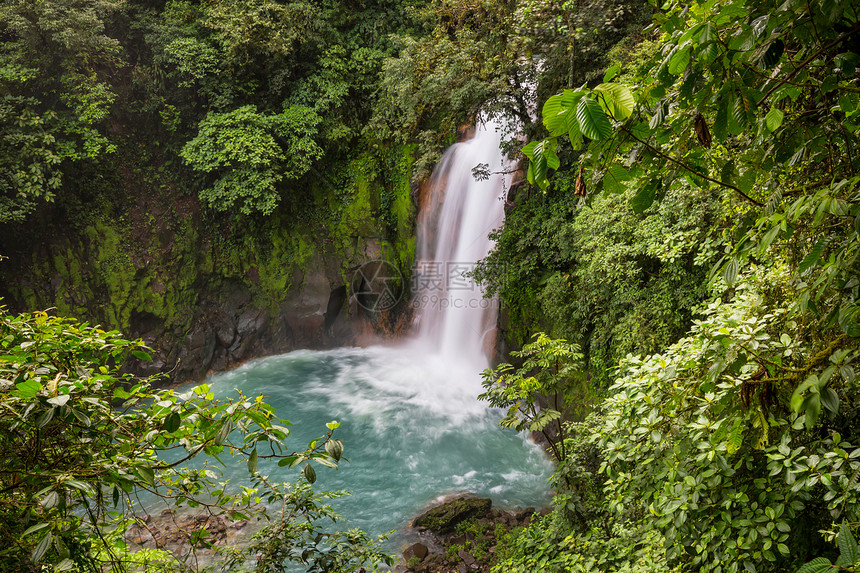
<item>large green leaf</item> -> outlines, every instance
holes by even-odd
[[[770,131],[774,131],[780,127],[783,121],[784,116],[784,112],[776,106],[772,106],[765,118],[767,127]]]
[[[803,565],[796,573],[821,573],[833,569],[831,562],[827,559],[823,557],[819,557]]]
[[[631,208],[635,213],[640,214],[649,208],[654,202],[659,184],[659,180],[653,180],[641,186],[630,200],[630,204]]]
[[[50,547],[53,537],[52,532],[48,531],[33,550],[31,554],[31,560],[35,563],[41,562]]]
[[[680,75],[686,69],[689,64],[691,57],[690,53],[692,48],[687,44],[674,51],[674,53],[670,56],[668,64],[668,70],[671,75]]]
[[[587,137],[594,140],[606,139],[612,134],[612,127],[609,119],[606,115],[598,102],[593,97],[584,97],[578,102],[576,116],[578,120],[582,134]]]
[[[533,158],[534,150],[538,143],[537,141],[532,141],[523,147],[521,151],[524,155],[530,159]]]
[[[556,136],[565,133],[566,129],[566,115],[571,112],[566,108],[562,107],[562,95],[556,95],[547,99],[542,110],[542,118],[545,126],[552,136]]]
[[[569,89],[560,94],[550,97],[544,105],[542,111],[542,118],[544,124],[552,136],[562,135],[570,130],[570,124],[576,122],[575,115],[575,111],[577,103],[584,93],[582,90],[573,90]]]
[[[632,115],[635,105],[635,101],[631,92],[627,87],[617,83],[605,83],[599,85],[595,88],[600,102],[606,111],[612,115],[617,121],[623,121]]]
[[[840,552],[840,557],[844,557],[847,561],[853,565],[857,564],[860,559],[860,549],[848,525],[843,521],[840,527],[838,538],[838,545]]]
[[[624,182],[630,179],[629,171],[620,165],[613,165],[609,167],[604,175],[603,180],[604,189],[611,193],[622,193],[625,189]]]
[[[726,266],[724,270],[724,278],[725,282],[729,285],[733,285],[737,279],[739,268],[739,262],[737,258],[733,257]]]
[[[804,273],[811,268],[815,266],[825,249],[830,241],[823,239],[815,244],[815,245],[802,261],[798,268],[800,273]]]

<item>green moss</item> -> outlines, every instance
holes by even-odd
[[[316,261],[340,260],[342,281],[347,285],[370,240],[382,245],[383,256],[407,274],[414,261],[415,243],[413,235],[414,214],[410,183],[413,146],[400,146],[364,152],[350,160],[335,161],[325,169],[325,177],[308,177],[284,194],[293,198],[266,219],[252,220],[225,217],[213,218],[189,208],[172,175],[155,173],[136,145],[132,170],[138,188],[160,193],[165,205],[155,213],[133,199],[139,191],[129,188],[123,196],[108,188],[94,202],[94,212],[77,210],[72,234],[54,235],[50,257],[34,254],[29,264],[22,265],[10,290],[16,300],[31,309],[56,308],[59,314],[79,317],[128,332],[136,315],[143,313],[157,317],[166,330],[188,330],[200,297],[214,295],[227,281],[241,283],[250,293],[254,304],[275,314],[289,291],[299,286],[292,283],[297,270],[305,270]]]

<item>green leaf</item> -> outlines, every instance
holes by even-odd
[[[72,570],[75,566],[75,563],[69,558],[64,558],[54,566],[54,571],[58,573],[60,572]]]
[[[852,113],[857,107],[857,101],[851,96],[857,94],[852,94],[842,91],[840,91],[838,98],[840,108],[844,114],[848,114]]]
[[[256,471],[258,460],[258,452],[256,448],[255,448],[250,455],[248,461],[248,471],[251,473],[257,472]]]
[[[31,561],[34,563],[40,563],[46,554],[53,539],[52,531],[48,531],[45,535],[33,550],[31,554]]]
[[[630,200],[630,205],[634,213],[641,214],[653,204],[659,184],[659,180],[652,180],[638,188],[636,193]]]
[[[765,120],[767,126],[770,131],[776,131],[781,125],[783,121],[784,117],[784,112],[774,105],[769,111],[766,116]]]
[[[733,427],[729,435],[726,446],[727,446],[727,453],[732,454],[736,452],[741,448],[743,441],[743,424],[738,420]]]
[[[748,118],[746,105],[746,101],[743,96],[738,96],[734,101],[732,108],[731,118],[734,120],[735,124],[730,126],[730,131],[734,134],[738,134],[744,130],[748,124]]]
[[[20,398],[27,399],[33,398],[41,391],[42,385],[37,381],[32,379],[28,379],[24,381],[17,383],[15,395]]]
[[[821,404],[820,394],[814,392],[806,396],[802,409],[805,410],[806,415],[805,419],[805,423],[807,430],[811,430],[817,422],[820,414]]]
[[[732,257],[732,258],[726,266],[723,274],[725,282],[729,285],[733,285],[737,279],[738,271],[739,273],[739,262],[736,257]]]
[[[162,426],[162,430],[167,433],[172,433],[178,430],[181,424],[181,418],[178,412],[172,412],[166,417]]]
[[[41,414],[37,419],[36,423],[39,428],[43,428],[50,423],[53,418],[56,408],[52,407]]]
[[[576,90],[566,89],[563,93],[550,97],[545,103],[542,109],[542,119],[544,124],[552,136],[558,136],[564,134],[570,130],[572,123],[576,123],[575,115],[575,111],[577,103],[584,93],[582,90]]]
[[[223,421],[219,430],[214,439],[214,443],[219,446],[224,444],[227,440],[229,436],[233,429],[233,424],[231,419],[228,418]]]
[[[840,401],[837,393],[831,388],[827,386],[820,394],[821,403],[827,410],[834,414],[838,413]]]
[[[798,269],[800,273],[804,273],[815,265],[818,261],[826,247],[829,241],[827,239],[823,239],[815,244],[811,250],[799,265]]]
[[[603,82],[609,82],[614,78],[621,72],[621,68],[618,65],[614,64],[609,67],[605,73],[603,78]]]
[[[524,155],[530,159],[532,159],[534,150],[538,143],[537,141],[532,141],[523,147],[521,151]]]
[[[671,56],[668,65],[668,72],[673,75],[679,75],[685,71],[690,61],[691,53],[690,55],[691,49],[689,43],[675,50]]]
[[[719,38],[717,30],[711,22],[706,22],[700,30],[698,34],[698,40],[701,45],[707,44],[713,42],[717,42]]]
[[[827,559],[823,557],[819,557],[803,565],[796,573],[822,573],[833,568],[831,562]]]
[[[606,139],[611,135],[612,131],[611,123],[598,102],[594,99],[590,97],[584,97],[578,102],[576,115],[583,135],[594,140]]]
[[[605,83],[599,85],[593,90],[599,94],[599,99],[605,109],[618,121],[623,121],[632,115],[635,105],[635,101],[633,95],[627,87],[616,83]]]
[[[717,59],[720,53],[719,45],[715,42],[708,42],[710,43],[703,44],[698,51],[697,56],[699,61],[705,63],[710,63]]]
[[[41,530],[50,526],[50,523],[40,523],[27,528],[21,535],[22,538]]]
[[[621,193],[626,189],[624,182],[630,179],[629,171],[620,165],[613,165],[609,167],[604,175],[603,180],[604,189],[611,193]]]
[[[131,354],[140,360],[145,361],[152,361],[152,356],[147,353],[141,350],[133,350]]]
[[[61,395],[50,398],[47,401],[48,403],[58,407],[63,406],[68,402],[71,396],[67,394]]]
[[[749,193],[753,188],[757,178],[758,174],[758,169],[750,168],[745,171],[742,176],[738,179],[737,184],[738,188],[745,193]]]
[[[337,469],[337,464],[333,461],[327,458],[323,457],[318,457],[320,458],[315,458],[315,461],[325,466],[333,469]]]
[[[125,400],[131,397],[132,395],[124,389],[120,387],[116,387],[113,392],[113,397],[121,400]]]
[[[43,508],[48,509],[55,507],[58,505],[60,497],[56,491],[50,491],[40,502]]]
[[[154,471],[151,467],[144,466],[140,466],[136,469],[136,473],[141,480],[145,483],[149,485],[154,485],[155,482]]]
[[[840,556],[845,558],[850,564],[857,564],[860,559],[860,549],[848,525],[843,521],[840,527],[838,538],[838,545],[840,552]]]
[[[547,167],[550,169],[557,170],[560,166],[560,160],[555,150],[549,147],[544,149],[544,156],[547,162]]]
[[[338,440],[330,440],[326,442],[325,447],[326,452],[336,461],[338,461],[341,459],[343,451],[343,444]]]
[[[726,137],[728,136],[729,126],[728,116],[729,98],[724,96],[719,100],[717,111],[712,128],[712,135],[719,141],[725,141]]]
[[[571,111],[562,107],[562,95],[556,95],[547,99],[542,109],[542,119],[545,126],[552,136],[557,136],[567,132],[566,121],[566,115]]]

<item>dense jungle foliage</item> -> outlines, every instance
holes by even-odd
[[[860,460],[855,363],[858,353],[858,246],[860,242],[860,201],[857,196],[859,19],[855,3],[790,1],[670,2],[661,5],[637,46],[617,54],[601,79],[572,84],[541,103],[544,133],[522,149],[529,159],[527,180],[535,187],[498,234],[499,245],[478,274],[510,304],[517,327],[542,328],[581,344],[585,357],[574,365],[557,353],[545,357],[543,369],[571,371],[566,380],[547,386],[542,377],[523,372],[511,380],[508,365],[486,374],[487,399],[510,408],[508,417],[538,431],[565,415],[565,401],[551,403],[537,419],[528,407],[535,396],[567,386],[603,395],[586,417],[577,411],[554,437],[554,450],[567,452],[557,471],[558,494],[554,513],[511,536],[496,571],[800,571],[853,570],[860,560],[854,533],[860,521]],[[500,373],[520,394],[492,382]],[[539,337],[534,343],[551,350],[559,342]]]
[[[183,392],[151,390],[151,381],[122,374],[116,365],[129,352],[145,358],[142,343],[123,340],[118,334],[41,312],[12,316],[0,307],[0,429],[0,538],[0,571],[12,573],[44,571],[165,571],[198,570],[216,558],[232,568],[277,572],[292,563],[323,571],[347,571],[389,560],[364,533],[356,530],[328,531],[326,522],[340,519],[325,502],[335,494],[315,494],[309,485],[317,478],[313,464],[336,468],[345,446],[332,435],[339,425],[334,421],[306,449],[294,450],[289,445],[289,422],[278,417],[262,396],[247,397],[238,392],[231,399],[217,400],[205,384]],[[192,508],[213,516],[224,515],[234,520],[264,519],[250,543],[240,547],[215,547],[206,527],[179,526],[189,550],[178,557],[168,547],[131,549],[128,530],[147,525],[140,518],[143,498],[163,510],[181,512]],[[303,467],[295,483],[275,483],[257,471],[258,459],[277,459],[280,466]],[[247,465],[248,480],[246,484],[223,482],[218,466],[225,463]],[[194,457],[199,463],[192,467],[184,463]]]
[[[663,2],[532,0],[337,1],[9,0],[0,9],[0,225],[22,234],[60,222],[76,233],[91,212],[121,217],[138,193],[111,170],[140,154],[167,202],[190,197],[202,207],[201,222],[265,238],[267,221],[328,221],[353,199],[343,189],[354,159],[368,152],[381,179],[391,172],[386,154],[397,145],[413,147],[415,176],[428,172],[457,127],[484,113],[515,117],[522,135],[508,134],[508,149],[529,163],[495,250],[478,268],[475,276],[506,303],[506,334],[516,363],[485,373],[485,400],[506,410],[505,426],[544,433],[557,462],[554,512],[506,535],[496,552],[496,571],[833,571],[860,567],[860,438],[857,383],[860,208],[858,165],[860,122],[860,17],[856,3],[845,0],[700,0]],[[152,395],[145,384],[125,383],[112,364],[130,345],[110,333],[45,315],[3,315],[0,364],[6,467],[0,471],[1,535],[10,541],[4,555],[16,567],[97,570],[109,562],[123,566],[122,539],[90,535],[130,523],[124,504],[130,487],[177,486],[179,478],[153,461],[154,450],[178,446],[216,456],[229,450],[255,461],[255,439],[283,439],[263,403],[210,404],[207,396]],[[316,559],[322,571],[380,559],[361,534],[288,553],[306,532],[285,528],[262,541],[277,561]],[[291,509],[283,523],[325,515],[303,485],[284,490],[262,482]],[[285,464],[336,463],[341,447],[328,434],[307,452],[283,452]],[[116,400],[152,404],[146,411],[115,421],[104,412]],[[205,474],[183,477],[194,492],[176,497],[183,502],[213,486]],[[398,225],[392,197],[382,197],[378,214],[391,230]],[[218,500],[241,513],[248,493]],[[32,460],[31,442],[48,439],[43,459]],[[224,441],[234,424],[245,431],[243,444]],[[321,203],[310,191],[322,181],[330,197]],[[109,433],[113,423],[127,423],[134,431]]]

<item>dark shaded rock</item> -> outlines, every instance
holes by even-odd
[[[216,328],[215,333],[218,343],[225,348],[229,348],[233,343],[236,338],[236,329],[231,321],[224,316],[219,322]]]
[[[470,554],[463,549],[458,552],[458,557],[463,560],[464,563],[470,566],[475,563],[476,563],[476,559]]]
[[[425,512],[413,521],[413,526],[416,527],[429,529],[435,532],[443,533],[452,531],[457,524],[467,519],[486,516],[491,511],[492,501],[487,498],[471,498],[467,497],[454,499],[444,503]]]
[[[422,561],[427,557],[428,553],[428,547],[421,543],[416,543],[406,549],[403,553],[404,560],[408,562],[412,557],[416,557]]]
[[[524,521],[531,518],[531,517],[536,511],[534,507],[530,507],[516,513],[515,516],[516,520],[520,521]]]
[[[348,290],[345,285],[340,285],[331,291],[324,316],[324,327],[327,333],[331,336],[331,332],[336,320],[340,314],[348,297]]]
[[[260,309],[248,309],[239,318],[237,324],[237,329],[239,333],[243,337],[251,333],[259,334],[265,329],[266,321],[266,316]]]

